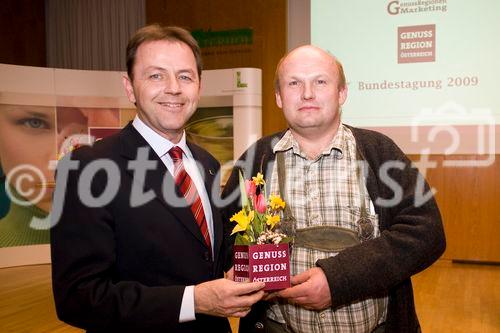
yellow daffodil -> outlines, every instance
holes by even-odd
[[[240,210],[239,212],[233,215],[230,219],[231,222],[236,222],[237,224],[233,229],[231,235],[237,232],[241,231],[245,231],[250,223],[254,218],[254,212],[253,210],[247,215],[244,210]]]
[[[266,224],[268,225],[273,229],[276,224],[280,222],[280,216],[278,215],[266,215]]]
[[[269,201],[270,199],[270,205],[271,209],[276,210],[285,208],[285,202],[281,199],[279,195],[270,195]]]
[[[264,185],[265,183],[264,179],[263,174],[262,174],[259,172],[256,177],[252,177],[252,179],[256,186],[260,185]]]

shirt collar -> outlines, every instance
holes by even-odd
[[[302,153],[298,144],[290,130],[287,130],[283,136],[276,144],[273,149],[274,153],[281,151],[286,151],[292,149],[293,153],[305,157],[305,154]],[[332,141],[330,143],[322,152],[321,155],[328,155],[334,150],[338,151],[342,155],[345,149],[346,141],[344,124],[340,123],[338,130]]]
[[[155,152],[160,158],[167,153],[172,147],[177,146],[181,148],[186,156],[192,158],[192,155],[187,145],[185,132],[184,130],[180,141],[176,144],[172,143],[171,141],[163,137],[156,132],[147,125],[136,115],[132,123],[134,127],[148,143]]]

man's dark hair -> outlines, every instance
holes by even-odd
[[[171,26],[166,27],[158,24],[153,24],[144,27],[135,32],[129,41],[126,52],[126,62],[128,75],[131,81],[133,80],[133,67],[134,67],[137,50],[141,44],[146,42],[166,40],[166,41],[183,43],[190,47],[195,58],[197,67],[198,77],[201,78],[202,64],[201,51],[196,40],[192,36],[189,31],[179,27]]]

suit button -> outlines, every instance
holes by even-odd
[[[204,259],[207,261],[211,260],[210,259],[210,255],[208,251],[207,250],[204,254]]]
[[[264,325],[263,323],[259,321],[260,322],[256,322],[255,324],[255,328],[259,330],[260,330],[264,329]]]

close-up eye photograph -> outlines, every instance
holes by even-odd
[[[1,0],[0,21],[0,332],[17,333],[210,333],[500,333],[500,207],[500,100],[497,93],[499,70],[500,0],[411,0]]]

